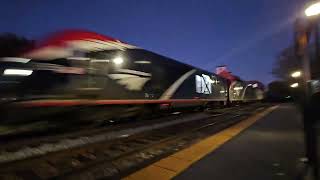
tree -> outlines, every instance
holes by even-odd
[[[10,33],[0,34],[0,57],[13,57],[18,56],[29,48],[30,48],[34,45],[34,41],[26,39],[27,38],[17,36],[17,35]]]
[[[277,60],[273,67],[272,74],[276,77],[284,80],[288,78],[290,76],[291,72],[295,71],[301,68],[301,62],[300,58],[296,56],[294,47],[289,47],[279,52],[281,53],[277,56]]]
[[[287,80],[290,78],[290,74],[295,71],[299,70],[303,70],[302,65],[302,57],[297,56],[294,47],[290,47],[281,51],[277,57],[276,63],[274,65],[272,71],[272,73],[274,76],[283,80]],[[307,49],[308,53],[308,57],[310,61],[310,69],[312,78],[316,79],[320,77],[320,62],[318,57],[317,59],[314,43],[310,43],[312,44],[309,44]]]

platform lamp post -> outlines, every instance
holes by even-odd
[[[301,57],[302,61],[302,72],[293,72],[290,77],[297,78],[302,74],[303,82],[302,81],[304,95],[303,96],[303,118],[305,138],[306,151],[306,155],[308,159],[308,169],[310,173],[312,173],[314,179],[319,180],[319,176],[317,152],[317,136],[315,127],[315,113],[312,106],[310,99],[311,94],[310,89],[310,82],[311,78],[310,63],[308,47],[308,43],[310,38],[311,32],[314,31],[315,35],[315,44],[316,58],[320,57],[319,56],[319,40],[317,19],[320,13],[320,1],[318,1],[307,5],[304,12],[306,17],[303,21],[297,21],[295,25],[295,30],[296,50],[297,56]],[[292,83],[291,87],[298,86],[298,82],[296,85]]]
[[[310,143],[310,154],[313,162],[314,178],[317,180],[319,179],[319,167],[318,160],[317,135],[317,131],[315,127],[316,123],[316,116],[317,112],[315,112],[313,103],[310,102],[310,98],[311,94],[309,83],[308,83],[311,79],[310,64],[310,60],[308,59],[309,62],[304,64],[308,65],[308,71],[305,76],[307,94],[306,94],[309,101],[308,102],[309,107],[307,113],[309,114],[305,115],[309,118],[310,123],[308,123],[310,127],[309,128],[310,132],[309,133],[310,138],[311,136]],[[310,22],[310,31],[315,33],[314,34],[314,38],[316,61],[318,64],[319,56],[319,25],[320,5],[320,1],[316,1],[313,3],[309,4],[309,5],[305,10],[305,14],[308,18]]]
[[[318,61],[318,60],[320,56],[319,47],[320,47],[319,40],[319,26],[320,8],[320,1],[318,0],[316,1],[314,1],[309,4],[308,5],[305,10],[305,15],[307,18],[309,22],[309,31],[313,32],[314,36],[314,44],[316,61]],[[311,73],[308,74],[310,79],[309,80],[311,79]]]

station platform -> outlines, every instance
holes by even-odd
[[[304,157],[304,141],[302,128],[301,115],[297,108],[293,105],[289,104],[282,104],[270,108],[231,127],[203,140],[190,147],[161,160],[124,178],[128,180],[143,179],[164,180],[164,179],[187,180],[210,180],[214,179],[229,180],[246,180],[250,179],[269,180],[273,179],[277,180],[296,179],[298,162],[300,158]]]

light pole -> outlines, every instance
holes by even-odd
[[[298,55],[302,57],[303,65],[303,80],[304,90],[303,113],[303,119],[305,135],[306,155],[308,159],[308,163],[311,171],[315,180],[319,179],[317,147],[317,135],[316,130],[314,126],[316,121],[315,117],[316,113],[314,110],[313,104],[310,100],[311,93],[310,92],[309,83],[311,79],[310,62],[308,54],[309,54],[308,47],[309,35],[313,29],[314,30],[315,36],[315,44],[316,60],[319,56],[319,42],[318,26],[317,19],[320,13],[320,1],[316,2],[311,4],[305,9],[305,16],[308,17],[308,25],[297,24],[296,28],[296,32],[298,45],[298,50],[297,48]],[[295,72],[291,74],[291,77],[296,78],[301,77],[301,73]],[[290,84],[292,88],[298,87],[299,83]]]
[[[313,31],[314,35],[314,41],[315,47],[314,45],[315,51],[315,58],[317,63],[319,56],[320,58],[319,47],[320,47],[319,40],[319,28],[318,23],[320,12],[320,1],[315,1],[307,6],[304,12],[306,17],[309,19],[310,25],[310,30]],[[310,76],[309,81],[311,77],[310,74],[311,73],[307,74],[306,75],[306,76]]]

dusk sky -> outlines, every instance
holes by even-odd
[[[11,32],[32,39],[38,39],[51,32],[64,29],[73,28],[89,30],[120,39],[124,41],[195,66],[208,70],[212,72],[217,65],[226,64],[231,71],[245,80],[258,80],[267,83],[274,79],[271,73],[272,67],[275,62],[277,54],[292,43],[293,22],[294,18],[304,6],[307,0],[157,0],[129,0],[125,1],[115,0],[28,0],[1,0],[0,13],[1,24],[0,32]]]

